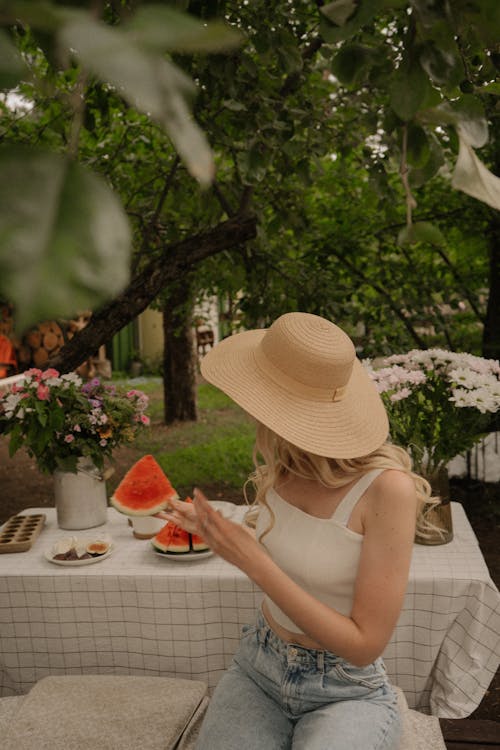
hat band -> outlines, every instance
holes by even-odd
[[[347,389],[347,385],[329,388],[316,388],[300,382],[292,378],[283,371],[277,367],[268,359],[263,351],[261,346],[254,348],[254,357],[257,367],[263,375],[270,379],[283,390],[291,393],[297,396],[311,401],[324,402],[339,402],[344,396]]]

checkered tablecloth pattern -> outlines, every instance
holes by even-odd
[[[47,513],[47,524],[29,552],[0,555],[0,696],[26,693],[35,682],[46,675],[79,674],[117,674],[171,676],[204,680],[212,690],[229,664],[238,644],[242,625],[252,621],[262,593],[238,569],[216,556],[192,562],[173,561],[156,556],[149,541],[134,539],[126,518],[110,508],[107,526],[83,532],[70,532],[57,528],[54,509],[31,508],[24,513]],[[415,546],[408,589],[400,619],[384,657],[391,680],[403,689],[410,707],[451,719],[468,715],[479,705],[500,661],[500,596],[491,580],[474,535],[461,506],[453,503],[454,539],[450,544],[436,547]],[[104,532],[111,534],[116,548],[111,555],[98,563],[76,568],[57,566],[45,559],[44,553],[57,539],[73,535],[83,538],[95,538]],[[238,507],[236,518],[241,518],[244,510]]]

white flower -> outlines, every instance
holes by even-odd
[[[78,386],[79,386],[83,383],[82,379],[75,373],[72,372],[61,375],[61,380],[69,383],[73,383]]]
[[[56,377],[52,377],[45,380],[44,381],[45,385],[49,386],[50,387],[56,386],[60,386],[62,381],[58,378]]]
[[[396,402],[402,400],[406,398],[411,394],[411,390],[408,388],[404,387],[392,394],[391,394],[390,398],[391,402]]]

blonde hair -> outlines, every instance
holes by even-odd
[[[315,480],[327,487],[338,488],[349,484],[371,470],[378,469],[397,469],[411,477],[414,483],[418,502],[417,506],[416,525],[418,536],[425,538],[438,529],[425,517],[430,509],[439,503],[439,498],[432,496],[430,483],[412,470],[411,458],[406,450],[387,442],[366,456],[352,459],[333,459],[310,453],[291,444],[261,423],[257,422],[256,439],[253,453],[254,471],[249,477],[243,489],[245,498],[250,507],[245,516],[245,523],[254,529],[261,506],[265,506],[270,513],[271,523],[260,536],[259,541],[272,529],[275,520],[274,515],[266,500],[267,491],[278,484],[286,475],[293,474],[306,479]],[[247,487],[251,483],[255,490],[255,500],[251,505],[248,500]],[[260,463],[259,454],[265,462]]]

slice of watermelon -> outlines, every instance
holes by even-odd
[[[119,511],[127,515],[136,516],[152,515],[166,508],[172,499],[178,499],[178,495],[163,471],[152,455],[146,455],[135,463],[125,475],[110,499],[112,505]]]
[[[161,551],[170,554],[185,554],[190,552],[190,534],[175,524],[169,522],[152,540],[152,544]]]
[[[201,552],[205,551],[209,549],[209,547],[201,536],[195,534],[191,534],[191,544],[193,552]]]
[[[157,549],[163,552],[167,551],[169,543],[170,543],[175,529],[175,524],[168,522],[158,533],[151,541],[152,545]]]

